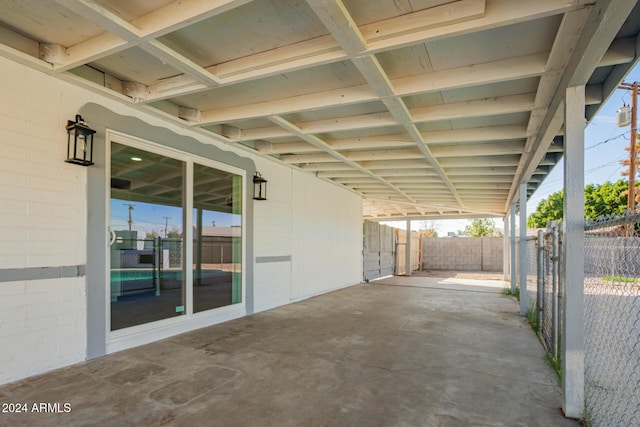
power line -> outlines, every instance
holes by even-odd
[[[620,162],[623,159],[627,156],[623,156],[617,159],[616,159],[609,162],[585,171],[585,176],[586,176],[596,171]],[[551,194],[563,190],[561,189],[554,190],[550,190],[544,193],[536,194],[537,197],[545,198],[547,196]],[[544,184],[555,183],[563,180],[563,177],[558,179],[547,182],[546,180]],[[609,177],[606,181],[610,179],[613,174],[619,170],[621,166],[619,166]],[[542,186],[538,187],[539,190]]]
[[[585,151],[587,151],[596,147],[600,145],[606,144],[606,143],[625,136],[626,135],[626,131],[625,133],[622,133],[615,136],[599,142],[590,146],[585,148]]]

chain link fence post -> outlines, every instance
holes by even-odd
[[[559,259],[559,233],[558,224],[554,222],[551,226],[552,230],[552,355],[555,361],[558,359],[559,327]]]
[[[544,258],[544,231],[539,230],[536,245],[537,243],[537,282],[536,305],[536,324],[538,334],[542,333],[543,311],[544,297],[543,299],[544,289],[544,269],[545,265]]]

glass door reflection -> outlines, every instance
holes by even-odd
[[[111,331],[117,330],[185,314],[185,289],[183,269],[184,246],[183,241],[184,162],[147,151],[112,142],[111,147],[111,184],[110,227],[116,237],[110,248]]]
[[[194,164],[194,199],[193,222],[194,228],[193,263],[193,312],[200,312],[241,302],[242,298],[241,273],[242,235],[242,180],[240,176],[206,166]]]

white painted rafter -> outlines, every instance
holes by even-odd
[[[485,63],[470,65],[392,80],[391,85],[395,88],[397,97],[419,94],[438,92],[453,89],[538,76],[545,72],[547,53],[541,53]],[[293,113],[374,101],[380,99],[375,91],[367,84],[284,98],[251,104],[203,111],[203,124],[216,124],[257,118],[266,116]]]
[[[130,48],[178,30],[194,23],[217,15],[250,2],[252,0],[215,0],[208,2],[197,0],[184,0],[176,1],[133,20],[129,23],[121,19],[116,15],[106,9],[101,7],[91,0],[60,0],[61,4],[72,10],[78,9],[87,18],[91,20],[96,19],[98,24],[108,31],[73,46],[67,46],[67,61],[63,65],[53,68],[58,72],[62,72]]]
[[[575,7],[569,0],[538,0],[534,2],[523,2],[519,0],[487,0],[484,8],[485,0],[462,0],[402,16],[359,26],[360,31],[369,47],[362,54],[373,54],[415,44],[474,32],[562,13]],[[208,67],[207,70],[221,79],[221,85],[234,84],[348,59],[350,55],[338,45],[332,36],[324,36],[315,38]],[[169,82],[163,82],[164,90],[156,90],[155,85],[151,86],[148,102],[201,91],[203,89],[195,79],[182,78],[178,86],[170,89]]]
[[[420,203],[409,203],[401,201],[396,200],[392,201],[385,199],[376,198],[372,197],[368,197],[365,201],[371,203],[376,203],[380,204],[384,206],[390,203],[412,207],[413,206],[419,206],[426,209],[435,209],[445,211],[453,211],[458,212],[462,211],[468,213],[472,213],[493,216],[499,215],[501,213],[494,211],[479,210],[473,209],[462,209],[459,207],[454,205],[450,205],[424,202]]]
[[[58,3],[77,14],[97,24],[108,32],[126,41],[134,41],[139,39],[142,35],[140,29],[120,17],[99,3],[93,0],[54,0]]]
[[[140,47],[147,52],[171,66],[187,74],[201,83],[209,87],[214,87],[220,84],[220,79],[205,69],[179,53],[165,45],[155,40],[150,41],[142,44]]]
[[[522,126],[507,125],[503,126],[463,129],[447,131],[422,132],[421,135],[435,157],[452,157],[462,155],[486,155],[513,154],[522,152],[523,145],[516,141],[526,139],[526,128]],[[389,149],[385,151],[391,156],[395,153],[403,155],[399,148],[408,148],[417,146],[415,142],[409,135],[392,135],[331,140],[325,141],[331,148],[338,151],[361,150],[360,156],[381,155],[382,151],[370,151],[374,149]],[[316,147],[302,142],[286,143],[272,144],[260,150],[272,154],[279,154],[296,153],[296,156],[281,156],[281,160],[288,159],[295,162],[296,157],[308,152],[304,162],[313,161],[314,154],[322,151]],[[558,147],[554,151],[562,152],[562,148]]]
[[[92,0],[56,0],[57,2],[99,25],[108,32],[109,37],[116,36],[131,46],[139,45],[143,50],[201,83],[208,87],[217,86],[220,82],[218,78],[203,68],[179,53],[160,42],[144,35],[142,31],[106,8]],[[63,71],[71,67],[68,59],[53,68],[57,71]],[[66,50],[68,56],[72,59],[74,52],[73,47]],[[145,101],[149,95],[142,97],[134,97],[134,101]],[[104,34],[96,38],[107,38]],[[144,93],[148,92],[148,88],[144,87]]]
[[[631,31],[638,26],[632,16],[621,33],[620,29],[632,0],[457,0],[431,8],[427,5],[441,2],[403,0],[395,6],[370,2],[371,10],[358,9],[347,0],[307,0],[307,4],[218,0],[176,0],[161,6],[85,0],[55,0],[90,21],[79,23],[78,30],[36,40],[46,32],[19,26],[20,35],[0,26],[0,54],[98,92],[103,91],[120,102],[140,104],[132,107],[179,126],[271,160],[314,175],[365,197],[376,197],[404,205],[390,205],[386,215],[472,215],[465,208],[501,213],[520,187],[513,188],[526,177],[532,192],[561,156],[563,143],[548,145],[562,129],[562,100],[557,97],[568,84],[597,83],[586,87],[587,116],[610,95],[622,70],[637,62],[638,36]],[[132,47],[149,53],[177,71],[154,70],[154,75],[173,76],[155,81],[145,74],[150,63],[145,54],[127,64],[113,54]],[[215,23],[257,23],[242,32],[231,28],[192,24],[224,12],[230,12]],[[107,32],[64,48],[64,40],[79,40],[82,33],[95,34],[94,22]],[[67,11],[53,4],[52,25],[68,22]],[[24,59],[49,52],[46,63]],[[206,45],[207,34],[216,34],[215,40],[225,44]],[[176,31],[169,48],[160,38]],[[246,49],[255,36],[264,38]],[[84,64],[90,65],[61,73]]]
[[[523,154],[514,177],[513,184],[506,201],[505,206],[505,212],[517,195],[520,183],[528,181],[542,162],[547,150],[562,127],[563,121],[562,107],[564,103],[564,96],[566,88],[576,85],[584,85],[607,52],[619,29],[635,5],[636,1],[614,1],[608,0],[596,4],[589,9],[588,17],[582,23],[582,28],[573,48],[558,82],[556,91],[548,103],[548,107],[539,127],[527,150]]]
[[[359,164],[353,161],[349,160],[339,153],[331,149],[331,147],[319,138],[315,136],[303,134],[301,131],[292,124],[278,116],[271,116],[269,118],[272,122],[281,126],[289,131],[293,134],[295,134],[309,143],[322,149],[340,161],[339,166],[343,168],[346,166],[350,167],[372,177],[394,191],[398,195],[410,201],[414,200],[407,194],[403,192],[385,180]]]
[[[468,101],[413,108],[409,110],[414,124],[425,123],[456,119],[478,117],[488,117],[496,115],[531,111],[534,105],[535,93],[481,99]],[[389,112],[383,112],[352,116],[345,116],[336,118],[305,122],[295,123],[303,132],[308,134],[375,128],[379,127],[398,126],[397,122]],[[259,139],[287,136],[289,133],[278,127],[261,128],[244,130],[241,135],[225,135],[238,141],[249,141]],[[592,96],[594,103],[601,99],[601,94],[594,88]]]

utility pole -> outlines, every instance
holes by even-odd
[[[134,209],[134,205],[130,204],[125,204],[123,205],[128,206],[128,227],[130,234],[132,230],[133,219],[132,218],[132,212]]]
[[[164,216],[165,222],[164,237],[167,238],[168,221],[172,217],[168,217]]]
[[[639,84],[638,82],[628,83],[624,82],[617,88],[631,91],[632,104],[631,107],[631,127],[630,142],[629,173],[628,180],[629,184],[628,197],[628,209],[635,210],[635,198],[636,194],[635,187],[635,181],[637,166],[636,138],[637,130],[637,100]]]

